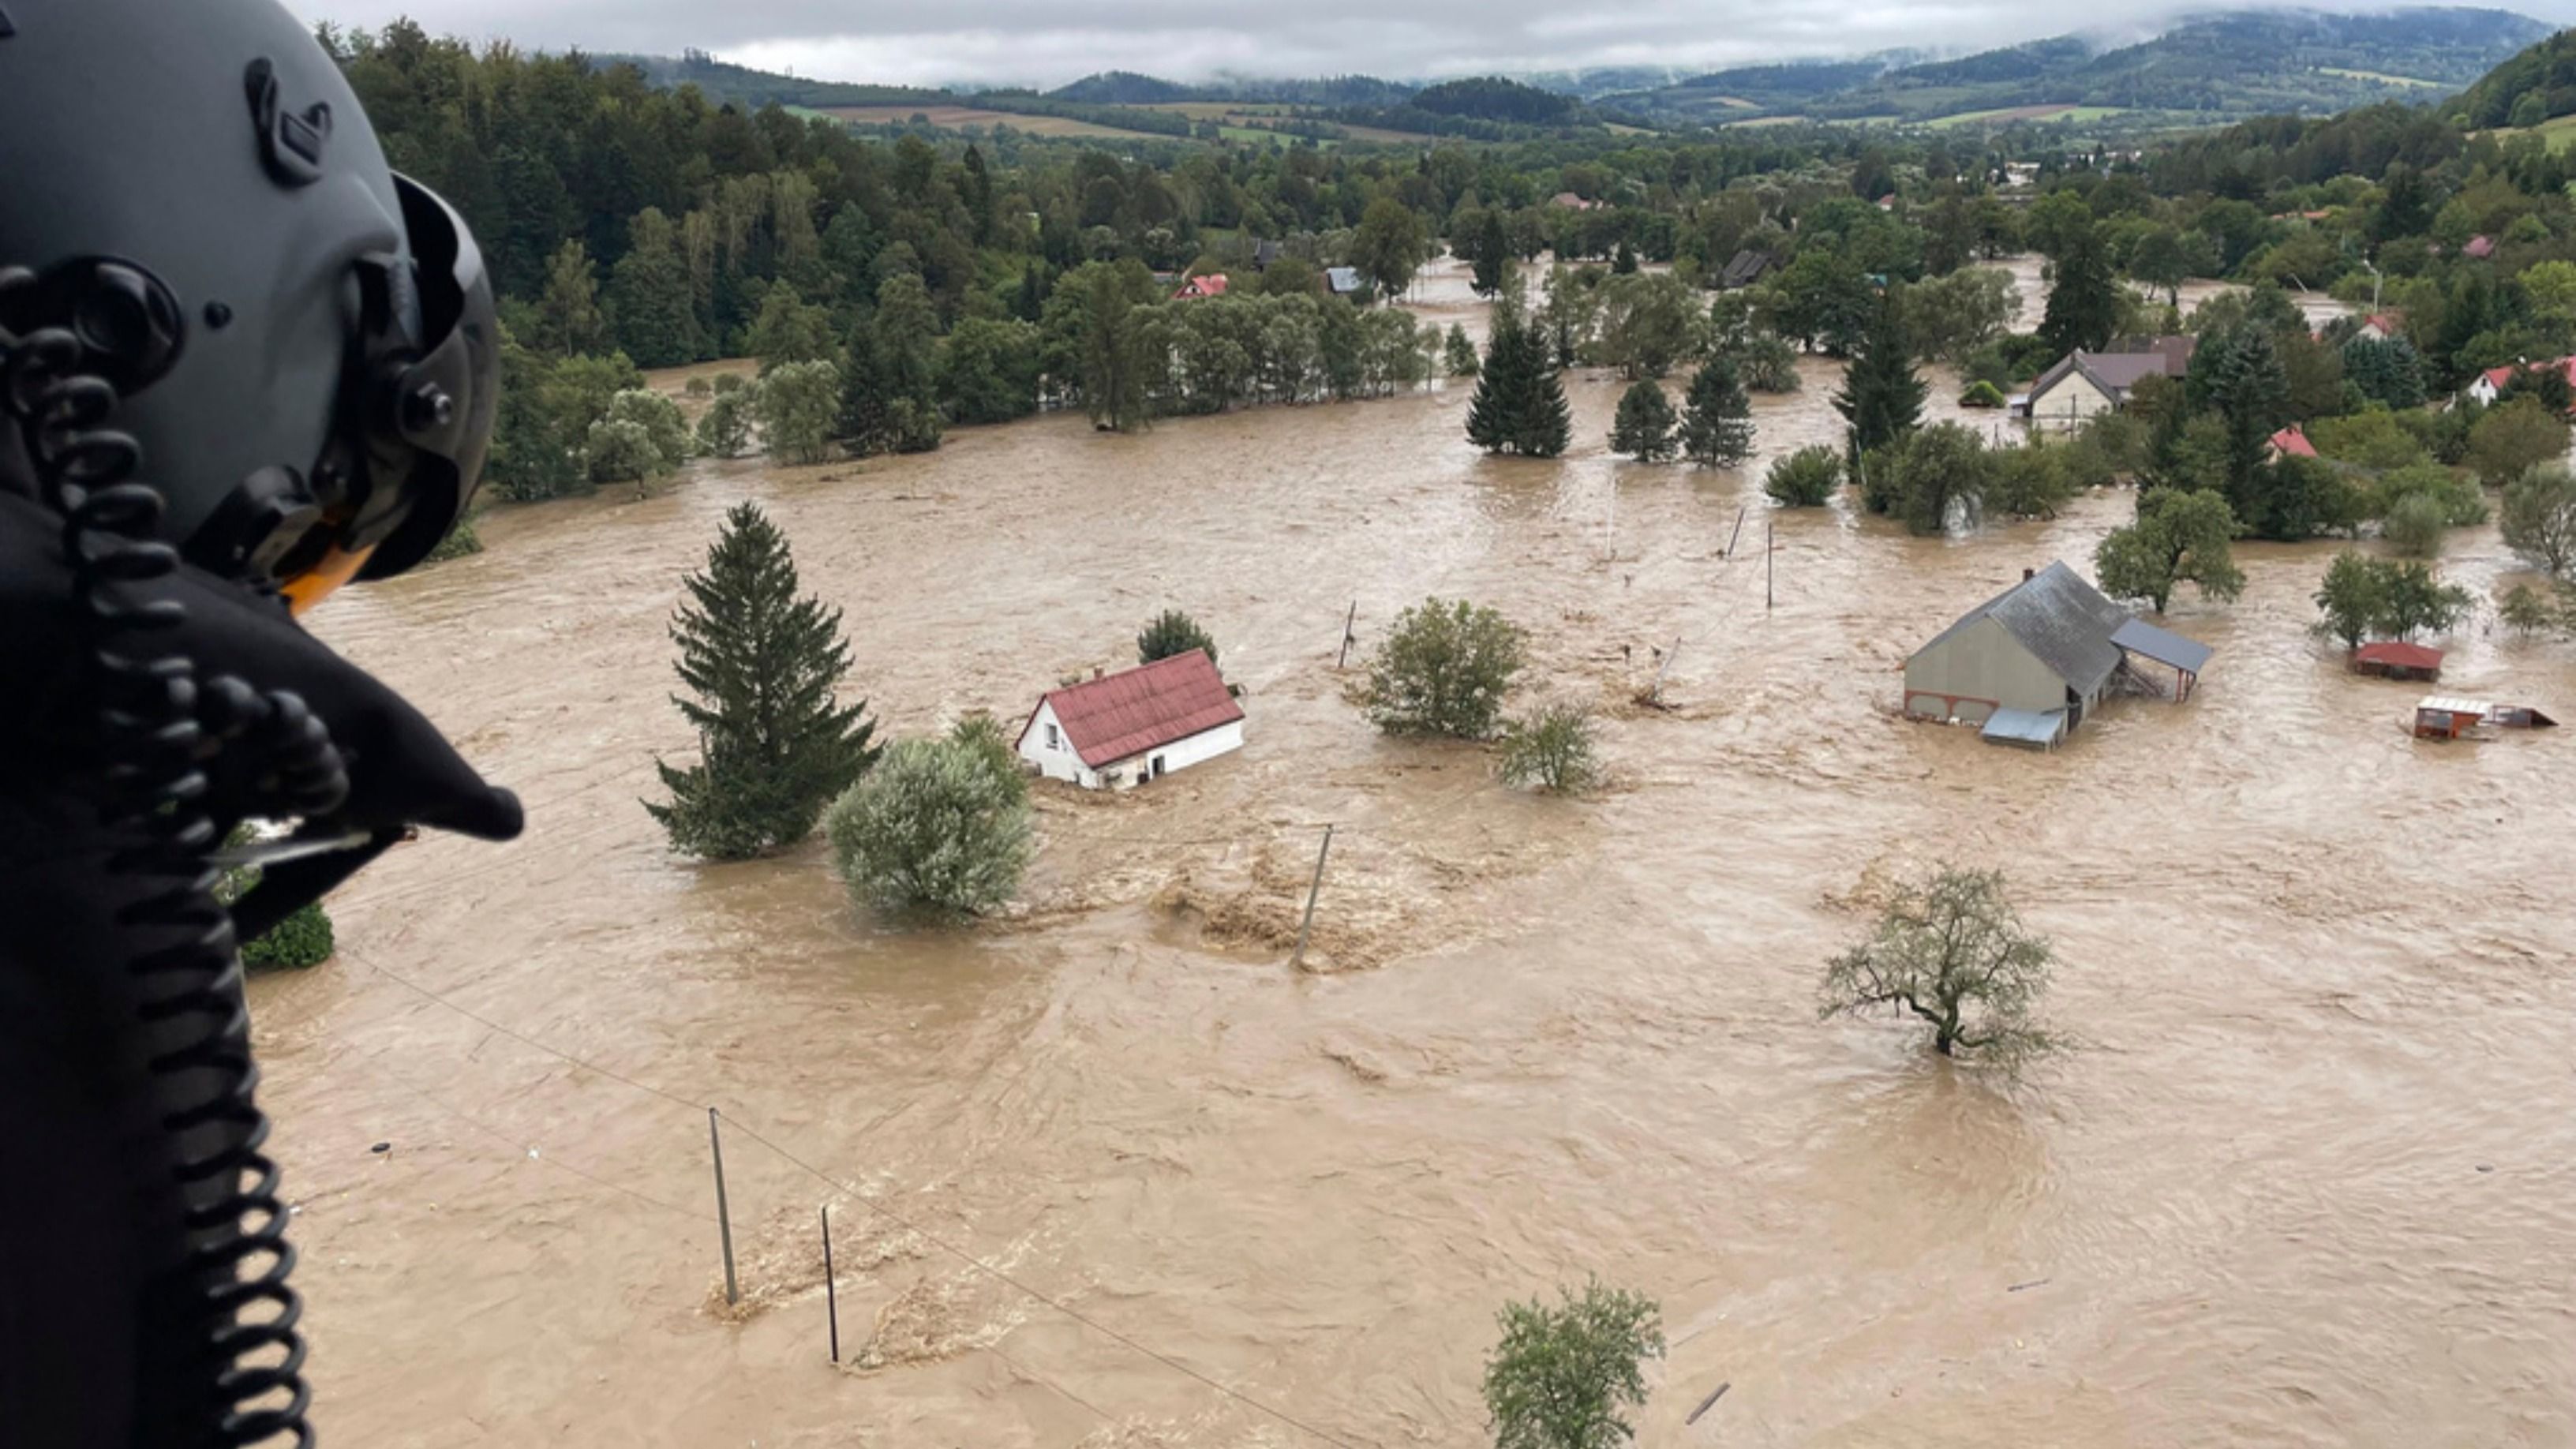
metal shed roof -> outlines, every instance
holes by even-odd
[[[2031,711],[2007,708],[1994,709],[1981,732],[1981,737],[1987,740],[2048,746],[2057,743],[2065,735],[2066,719],[2064,711]]]
[[[2417,706],[2419,711],[2432,711],[2483,717],[2495,711],[2492,703],[2454,696],[2433,695],[2424,697]]]
[[[2179,670],[2197,675],[2214,653],[2210,647],[2132,617],[2113,632],[2110,642],[2118,647],[2144,656]]]
[[[1992,618],[2079,694],[2089,695],[2117,668],[2122,655],[2111,636],[2130,616],[2060,561],[1973,609],[1922,647],[1932,649],[1982,618]]]

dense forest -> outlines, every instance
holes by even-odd
[[[1067,406],[1119,430],[1168,414],[1375,395],[1475,369],[1474,350],[1383,304],[1445,247],[1473,262],[1477,286],[1508,304],[1516,370],[1594,364],[1640,380],[1712,363],[1753,389],[1795,387],[1798,351],[1841,356],[1901,403],[1921,362],[1948,363],[1973,395],[1996,401],[2062,355],[2146,333],[2195,333],[2191,371],[2060,446],[1996,454],[1876,404],[1851,446],[1864,504],[1930,530],[1995,511],[2043,514],[2075,487],[2125,477],[2156,493],[2195,500],[2156,527],[2288,539],[2380,528],[2419,551],[2491,510],[2481,494],[2566,451],[2569,370],[2528,364],[2576,353],[2576,165],[2536,134],[2470,132],[2443,108],[2379,105],[2328,119],[2266,118],[2126,154],[2048,149],[2050,142],[1824,129],[1376,147],[860,136],[828,119],[717,104],[695,88],[657,89],[638,68],[464,46],[402,27],[331,38],[399,164],[455,198],[485,239],[504,292],[511,385],[494,469],[504,496],[538,497],[759,444],[793,460],[938,446],[943,430]],[[640,389],[638,367],[755,356],[762,381],[715,400],[694,441]],[[2045,257],[2054,289],[2032,332],[2012,333],[2009,277],[1986,264],[2028,250]],[[2371,314],[2315,328],[2289,297],[2326,290]],[[2247,283],[2185,316],[2169,305],[2186,277]],[[2555,41],[2469,94],[2549,73]],[[2318,456],[2274,455],[2283,428],[2302,428]],[[2498,397],[2438,407],[2481,376]],[[2163,547],[2166,590],[2195,550]],[[1524,298],[1527,267],[1556,269]],[[1224,272],[1231,288],[1179,285]]]

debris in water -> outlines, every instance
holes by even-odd
[[[390,1141],[377,1141],[369,1149],[372,1154],[384,1154],[390,1151],[391,1145]]]
[[[1696,1423],[1731,1387],[1731,1380],[1719,1384],[1692,1412],[1685,1420],[1686,1427]]]
[[[2046,1276],[2042,1278],[2014,1284],[2007,1287],[2007,1292],[2015,1293],[2047,1284],[2052,1280]]]

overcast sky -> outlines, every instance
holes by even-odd
[[[868,0],[287,0],[304,17],[372,27],[406,13],[434,32],[510,39],[531,48],[672,54],[693,46],[755,68],[833,79],[921,85],[965,81],[1054,85],[1100,70],[1125,69],[1190,81],[1218,75],[1309,76],[1358,73],[1403,79],[1632,65],[1706,69],[1764,60],[1858,54],[1894,47],[1927,47],[1955,53],[2084,29],[2132,39],[2177,10],[2222,8],[2217,0],[2115,0],[2079,7],[2048,0],[1853,0],[1809,6],[1750,0],[1420,0],[1392,6],[1360,0],[1304,0],[1260,5],[1204,0],[943,0],[929,4]],[[2576,0],[2506,6],[2557,24],[2576,17]]]

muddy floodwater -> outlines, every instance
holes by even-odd
[[[2168,624],[2217,650],[2192,701],[2116,700],[2050,756],[1895,717],[1900,660],[1960,612],[2053,558],[2084,569],[2129,496],[2089,496],[2058,519],[1917,540],[1850,507],[1774,512],[1744,471],[1624,465],[1602,449],[1618,383],[1576,375],[1574,452],[1557,462],[1484,459],[1463,440],[1464,390],[1185,420],[1114,438],[1065,415],[955,433],[936,455],[801,469],[714,463],[652,491],[492,512],[482,554],[343,597],[322,632],[408,694],[532,808],[528,837],[502,849],[434,837],[400,850],[334,899],[340,958],[254,987],[254,1011],[296,1219],[324,1441],[381,1446],[1465,1446],[1488,1442],[1478,1384],[1498,1305],[1594,1275],[1660,1299],[1671,1345],[1637,1425],[1644,1445],[2558,1445],[2576,1441],[2576,739],[2417,744],[2401,726],[2422,687],[2355,678],[2306,630],[2331,546],[2244,545],[2238,603],[2180,599]],[[728,506],[747,499],[785,526],[807,587],[845,610],[859,694],[895,732],[931,730],[971,710],[1016,718],[1061,678],[1129,661],[1139,625],[1175,605],[1210,627],[1250,715],[1242,751],[1118,798],[1041,789],[1039,858],[1009,918],[967,932],[900,931],[854,915],[814,846],[768,862],[707,867],[674,857],[639,803],[693,740],[672,706],[666,620]],[[2045,1014],[2082,1045],[2013,1084],[1945,1067],[1893,1019],[1816,1020],[1817,973],[1895,877],[1940,859],[1997,867],[2064,960]],[[1528,689],[1599,706],[1613,787],[1579,802],[1503,790],[1480,749],[1381,740],[1350,701],[1335,649],[1353,603],[1363,652],[1402,606],[1434,593],[1494,604],[1531,632]],[[2477,624],[2454,638],[2444,689],[2576,710],[2576,650]],[[1798,395],[1756,399],[1763,457],[1840,436],[1821,360]],[[744,1306],[724,1312],[706,1106],[719,1107]],[[2490,526],[2453,533],[2441,567],[2486,598],[2517,569]],[[1286,961],[1324,825],[1336,825],[1310,966]],[[817,1216],[832,1206],[844,1365],[828,1364]],[[1448,270],[1419,299],[1443,323],[1479,313]],[[1661,712],[1630,703],[1673,648]]]

